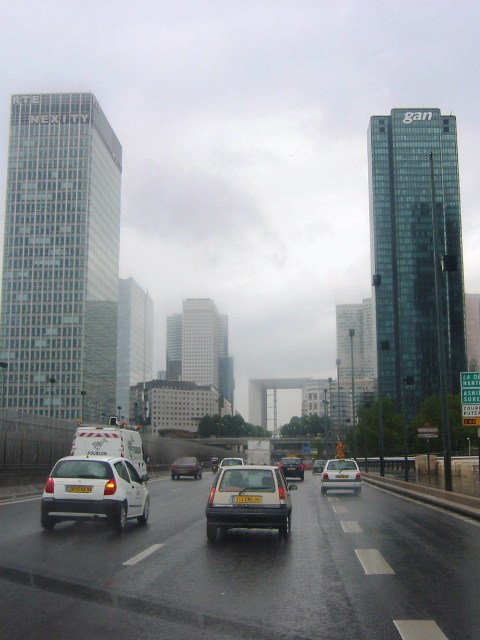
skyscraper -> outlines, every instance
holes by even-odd
[[[18,94],[12,97],[3,261],[0,359],[7,364],[4,388],[4,405],[12,409],[70,419],[101,420],[102,416],[115,410],[117,323],[120,218],[121,145],[92,93]]]
[[[116,397],[117,407],[121,407],[120,414],[131,420],[135,417],[134,407],[130,407],[130,387],[140,382],[151,380],[152,370],[153,338],[153,303],[147,292],[143,290],[133,278],[119,280],[119,300],[118,323],[117,352],[117,386]]]
[[[382,396],[388,395],[398,408],[411,417],[424,398],[441,392],[438,355],[437,320],[445,346],[447,392],[457,393],[459,389],[459,372],[465,369],[464,283],[463,276],[456,117],[443,115],[436,108],[392,109],[390,116],[372,116],[369,127],[369,159],[371,250],[379,376]],[[443,268],[437,289],[435,285],[434,236],[438,239],[436,251]],[[436,313],[437,302],[441,308],[441,314]]]
[[[167,318],[167,376],[169,380],[178,380],[194,382],[198,385],[212,385],[233,405],[234,384],[233,371],[233,359],[228,354],[228,316],[219,314],[212,299],[188,299],[183,302],[183,313],[174,315]]]

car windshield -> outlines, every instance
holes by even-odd
[[[238,470],[225,470],[220,483],[219,491],[256,491],[269,492],[273,493],[275,489],[274,479],[271,470],[258,469]]]
[[[52,473],[52,477],[57,478],[75,478],[80,479],[84,478],[91,479],[108,479],[112,477],[113,473],[110,465],[106,462],[95,460],[67,460],[58,462]]]
[[[337,471],[346,470],[357,470],[356,462],[352,461],[347,461],[339,460],[337,461],[333,461],[328,463],[328,469],[331,470],[339,470]]]

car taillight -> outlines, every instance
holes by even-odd
[[[327,472],[324,472],[322,476],[323,481],[324,480],[328,480],[329,478],[329,476]]]
[[[209,495],[208,497],[207,506],[213,506],[213,502],[216,490],[216,489],[217,488],[212,486],[210,489]]]
[[[357,472],[356,475],[356,480],[360,480],[361,478],[361,472]]]
[[[44,492],[53,494],[54,492],[54,479],[51,477],[50,476],[47,480],[44,488]]]
[[[104,495],[112,495],[116,493],[117,487],[117,486],[115,478],[111,478],[105,485],[104,490]]]
[[[286,497],[285,491],[284,487],[280,486],[279,487],[278,491],[279,493],[279,499],[281,503],[285,503]]]
[[[305,470],[305,465],[303,463],[300,465],[301,469],[301,470]]]

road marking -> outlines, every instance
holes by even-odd
[[[402,640],[448,640],[447,636],[445,636],[436,623],[432,620],[394,620],[394,623],[401,636]]]
[[[336,513],[347,513],[348,511],[348,509],[344,506],[333,506],[333,511]]]
[[[392,574],[396,573],[391,568],[377,549],[355,549],[355,552],[364,569],[366,575],[385,574]]]
[[[164,546],[164,544],[155,544],[123,563],[123,565],[127,565],[129,566],[134,565],[141,561],[153,553],[160,548]]]
[[[340,521],[340,523],[345,533],[358,533],[363,531],[357,521]]]

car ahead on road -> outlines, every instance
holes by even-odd
[[[127,520],[136,518],[139,523],[145,524],[149,518],[150,499],[146,484],[148,475],[141,477],[131,462],[123,458],[109,457],[68,456],[61,459],[56,463],[45,484],[41,505],[41,524],[44,529],[51,530],[59,522],[72,520],[109,519],[121,533],[125,528]]]
[[[236,458],[233,457],[229,458],[223,458],[220,463],[220,468],[222,468],[226,466],[233,466],[244,465],[245,463],[243,459],[241,458]]]
[[[297,488],[295,484],[287,486],[284,476],[278,467],[261,465],[240,465],[222,467],[215,477],[210,489],[206,508],[207,528],[207,540],[214,541],[228,530],[233,528],[262,529],[278,529],[280,537],[286,538],[290,534],[292,506],[290,491]]]
[[[178,479],[182,476],[194,477],[196,479],[202,479],[202,468],[200,463],[196,457],[179,457],[174,460],[170,467],[171,475],[172,480]]]
[[[302,463],[304,468],[304,470],[312,470],[313,464],[313,460],[311,459],[304,459]]]
[[[361,473],[355,460],[351,459],[332,459],[326,461],[321,480],[321,492],[324,496],[329,490],[353,490],[354,494],[359,495],[361,492]]]
[[[318,460],[318,459],[313,462],[312,471],[313,474],[319,473],[323,472],[323,471],[325,464],[325,460]]]
[[[281,458],[283,459],[277,464],[286,478],[290,477],[291,478],[295,477],[300,479],[302,482],[304,479],[304,467],[302,462],[300,458],[294,457]]]

